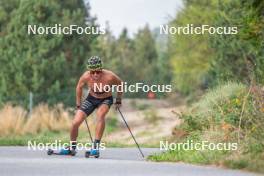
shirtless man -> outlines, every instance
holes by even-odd
[[[113,103],[112,91],[110,90],[106,92],[101,92],[98,90],[94,90],[95,84],[104,86],[105,85],[120,85],[122,81],[117,75],[110,71],[103,68],[101,59],[97,56],[93,56],[88,60],[87,67],[88,71],[85,72],[80,78],[77,85],[76,90],[76,105],[77,111],[73,120],[70,133],[71,145],[69,148],[60,150],[60,153],[65,155],[69,154],[76,149],[76,142],[78,134],[78,129],[81,124],[85,119],[88,116],[97,108],[97,120],[95,132],[95,138],[93,146],[90,152],[92,155],[99,156],[99,146],[105,127],[105,117]],[[82,89],[84,86],[88,86],[90,91],[86,99],[82,103],[81,101],[82,93]],[[115,104],[116,108],[118,108],[121,106],[121,102],[122,92],[117,92],[117,96]]]

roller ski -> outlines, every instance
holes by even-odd
[[[85,157],[88,158],[92,157],[97,158],[99,158],[100,154],[98,149],[92,149],[85,152]]]
[[[77,152],[75,150],[71,150],[68,146],[68,148],[64,148],[59,151],[60,152],[55,152],[54,150],[50,149],[48,149],[47,154],[50,155],[64,155],[75,156]]]

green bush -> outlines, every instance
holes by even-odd
[[[210,90],[208,93],[203,96],[199,102],[193,105],[190,111],[182,116],[182,117],[189,125],[192,130],[195,126],[200,125],[200,127],[196,129],[204,128],[208,129],[208,128],[226,123],[234,127],[235,128],[242,127],[242,128],[247,126],[247,128],[252,127],[251,120],[253,114],[252,109],[254,109],[254,98],[252,94],[248,94],[249,90],[246,86],[240,83],[228,82],[228,83]]]
[[[264,121],[262,117],[263,117],[263,100],[259,99],[263,93],[258,86],[252,86],[252,88],[249,88],[244,85],[240,83],[228,82],[228,83],[210,90],[207,94],[204,95],[198,103],[194,104],[188,112],[182,115],[183,120],[184,119],[187,126],[186,129],[193,130],[197,130],[213,128],[225,128],[224,124],[231,129],[236,133],[241,133],[241,135],[252,135],[259,138],[263,137],[263,125]]]
[[[264,112],[263,108],[264,96],[263,98],[264,93],[261,87],[254,85],[248,87],[240,83],[230,82],[227,83],[210,90],[196,103],[186,112],[182,114],[183,123],[179,127],[190,134],[183,139],[179,139],[183,141],[192,140],[196,142],[208,141],[212,143],[227,142],[239,144],[237,150],[231,151],[225,151],[211,150],[200,151],[194,150],[190,151],[178,150],[166,152],[159,155],[151,156],[150,159],[156,161],[181,161],[193,163],[208,164],[217,164],[224,165],[231,168],[238,169],[244,168],[248,170],[263,172],[264,162],[263,151],[264,153]],[[178,138],[174,140],[179,141]]]
[[[264,49],[263,51],[264,44],[263,39],[264,35],[263,31],[264,25],[264,15],[263,13],[264,1],[258,0],[245,1],[239,0],[228,0],[219,2],[218,10],[220,11],[214,20],[215,26],[236,26],[238,29],[238,34],[234,35],[213,35],[210,41],[210,46],[215,49],[214,56],[211,62],[210,73],[212,84],[216,85],[218,81],[224,81],[228,80],[239,81],[246,83],[249,83],[253,77],[257,83],[262,84],[264,83]]]

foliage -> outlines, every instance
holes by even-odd
[[[219,8],[219,12],[215,19],[215,26],[238,26],[238,35],[215,35],[212,39],[210,43],[215,50],[214,58],[211,63],[210,72],[212,79],[212,84],[217,84],[218,81],[228,80],[241,81],[248,84],[251,80],[255,80],[257,83],[264,84],[264,45],[263,41],[264,35],[264,16],[263,12],[264,6],[264,2],[257,0],[250,1],[232,0],[220,1]]]
[[[56,24],[60,24],[63,26],[68,26],[72,24],[83,26],[87,24],[91,26],[95,26],[95,19],[91,17],[87,11],[85,6],[81,0],[77,1],[66,1],[64,2],[47,0],[34,1],[27,0],[23,1],[12,1],[12,4],[6,1],[1,1],[2,9],[0,16],[0,27],[1,31],[0,48],[0,101],[8,101],[17,102],[21,101],[25,105],[26,98],[30,91],[40,96],[45,96],[44,101],[52,104],[61,101],[68,105],[74,103],[74,88],[78,78],[84,67],[84,63],[91,50],[91,45],[96,38],[96,35],[80,35],[76,34],[68,35],[53,35],[49,34],[39,35],[31,35],[27,34],[27,25],[32,25],[36,24],[40,26],[48,26]],[[67,91],[67,95],[60,97],[55,95]],[[71,97],[71,101],[66,102],[64,97]],[[39,103],[39,99],[35,99],[35,103]]]
[[[232,35],[221,35],[217,34],[213,35],[170,35],[169,50],[170,57],[173,68],[174,78],[173,83],[178,90],[184,93],[189,94],[198,89],[205,88],[208,86],[215,86],[224,81],[239,81],[248,84],[253,80],[257,83],[263,84],[264,77],[264,73],[263,69],[264,65],[264,45],[263,41],[264,35],[264,16],[263,14],[264,2],[257,0],[250,1],[232,0],[218,1],[220,0],[209,0],[195,1],[185,0],[183,10],[170,22],[170,26],[185,26],[192,23],[195,26],[200,26],[204,24],[217,27],[238,27],[238,34]]]
[[[187,94],[206,84],[207,79],[206,79],[210,64],[211,61],[214,55],[214,51],[209,44],[209,34],[199,35],[194,35],[174,34],[170,35],[169,42],[169,53],[174,74],[173,81],[174,86],[180,91]],[[188,1],[186,0],[184,9],[170,22],[170,26],[175,26],[173,27],[181,26],[185,26],[189,24],[193,24],[193,26],[200,26],[205,24],[213,26],[214,24],[214,16],[216,15],[217,7],[217,0]]]
[[[108,27],[106,35],[100,36],[98,39],[98,46],[97,51],[102,57],[107,68],[113,71],[120,76],[122,80],[128,82],[128,84],[134,84],[132,83],[142,82],[146,84],[166,84],[170,83],[170,70],[166,69],[169,68],[165,52],[162,53],[158,51],[156,44],[157,40],[157,36],[151,31],[147,25],[143,28],[138,30],[138,31],[133,38],[129,38],[127,29],[124,29],[118,38],[115,38],[111,33]],[[146,97],[145,93],[140,92],[138,93],[127,93],[127,97]]]
[[[191,139],[196,142],[208,141],[212,143],[237,143],[238,147],[237,150],[230,151],[208,150],[201,151],[197,150],[192,150],[188,151],[182,150],[175,150],[166,152],[163,154],[150,157],[150,159],[157,161],[184,161],[194,163],[224,165],[233,168],[240,169],[245,168],[254,171],[263,172],[263,158],[262,154],[264,150],[264,120],[263,97],[264,93],[261,87],[254,85],[248,87],[240,83],[229,82],[210,90],[196,103],[187,111],[182,114],[181,117],[184,122],[178,128],[187,132],[189,134],[183,139],[174,139],[178,142],[179,140],[186,141]]]
[[[52,105],[61,102],[68,106],[74,104],[75,96],[75,87],[79,77],[85,69],[85,61],[92,55],[100,55],[103,59],[105,68],[113,71],[128,83],[143,82],[147,84],[165,84],[170,82],[170,73],[165,50],[161,53],[158,53],[156,42],[156,37],[147,25],[138,31],[133,38],[130,38],[126,29],[116,38],[112,34],[108,26],[105,35],[80,35],[75,33],[71,35],[53,35],[49,34],[41,35],[27,35],[27,25],[51,26],[55,24],[60,24],[63,26],[68,26],[74,24],[81,26],[97,26],[96,19],[89,14],[90,8],[88,3],[86,6],[82,0],[74,1],[72,0],[63,2],[57,1],[32,1],[28,0],[22,1],[14,0],[7,2],[1,0],[0,27],[1,43],[0,54],[0,103],[11,102],[14,104],[27,106],[29,92],[33,93],[34,105],[44,102]],[[145,93],[131,93],[125,96],[134,97],[146,97]]]

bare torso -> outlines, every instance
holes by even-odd
[[[90,71],[85,72],[84,74],[86,79],[85,80],[86,85],[87,85],[89,90],[89,94],[93,96],[93,97],[100,98],[104,98],[112,96],[112,92],[111,89],[109,89],[111,86],[116,84],[117,80],[117,79],[116,75],[112,72],[108,70],[104,69],[103,69],[99,79],[97,80],[92,79],[92,75],[91,77]],[[106,89],[101,89],[101,91],[98,87],[100,86]],[[95,86],[96,84],[97,86],[97,87]],[[106,86],[107,85],[109,86]]]

